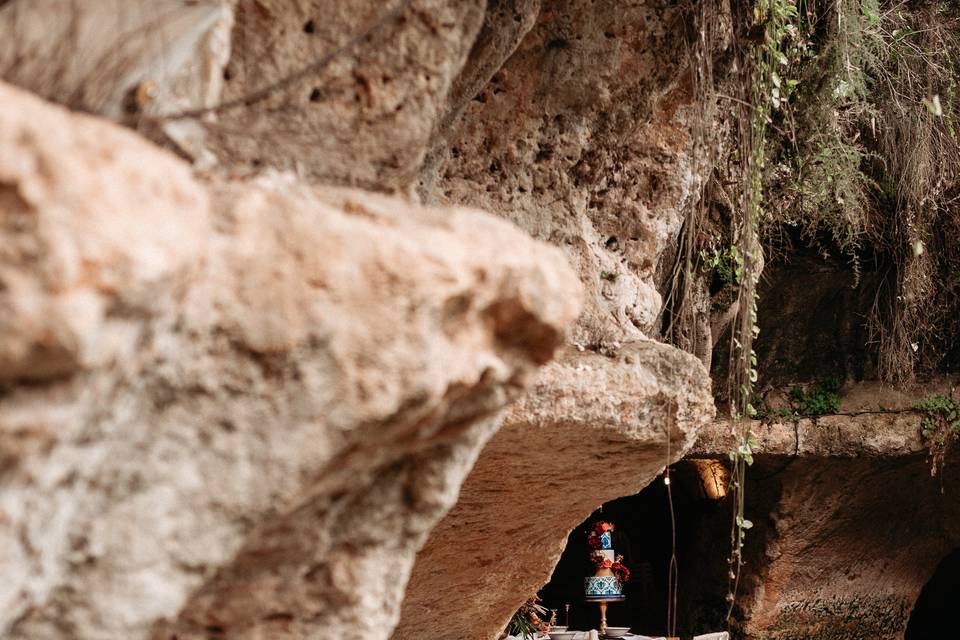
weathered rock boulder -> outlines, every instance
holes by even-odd
[[[685,27],[692,16],[678,3],[563,0],[544,4],[530,32],[463,110],[462,118],[445,133],[445,145],[421,171],[419,189],[426,202],[466,203],[503,214],[534,236],[560,246],[580,274],[587,293],[586,308],[572,337],[577,345],[601,349],[657,335],[661,299],[653,278],[665,250],[674,245],[686,212],[695,198],[700,179],[691,130],[703,111],[694,93]],[[471,58],[465,73],[481,62]],[[513,21],[520,23],[524,14],[520,11]],[[489,58],[499,49],[490,46]]]
[[[530,392],[508,410],[503,425],[484,450],[464,484],[459,501],[432,533],[418,556],[394,640],[442,637],[460,640],[496,637],[520,603],[546,583],[564,548],[568,533],[604,501],[637,492],[692,446],[698,428],[714,416],[708,377],[697,359],[665,345],[648,340],[628,345],[615,357],[573,352],[544,368]]]
[[[485,452],[463,504],[423,552],[409,600],[400,635],[423,638],[439,631],[438,618],[461,609],[462,600],[445,602],[445,614],[424,590],[436,572],[456,573],[490,632],[548,576],[570,527],[605,499],[633,492],[691,444],[695,431],[712,415],[708,375],[694,359],[647,340],[658,332],[661,297],[655,283],[701,182],[691,131],[703,117],[695,94],[688,44],[690,11],[669,1],[642,3],[518,0],[410,0],[283,3],[275,0],[180,3],[230,12],[226,20],[196,40],[195,58],[155,80],[164,86],[153,92],[150,72],[116,90],[107,74],[96,75],[104,94],[133,97],[121,119],[195,160],[210,152],[233,177],[284,169],[319,182],[414,194],[430,205],[480,207],[511,220],[535,238],[557,245],[580,278],[587,303],[571,337],[575,349],[537,382],[537,392],[512,411],[508,427]],[[178,350],[204,353],[212,325],[223,348],[238,348],[274,377],[344,341],[326,324],[349,325],[354,314],[374,322],[352,354],[375,379],[350,398],[328,383],[337,412],[298,408],[294,413],[333,419],[371,404],[380,407],[356,431],[339,426],[343,450],[353,454],[307,464],[318,498],[279,499],[272,530],[249,522],[230,550],[237,555],[215,575],[204,572],[190,583],[194,593],[178,620],[155,630],[182,638],[221,633],[302,637],[322,628],[363,630],[367,624],[393,624],[411,553],[452,501],[460,476],[494,428],[472,417],[445,454],[409,435],[406,406],[441,407],[422,420],[442,422],[472,398],[442,404],[435,392],[415,392],[421,376],[466,376],[461,393],[493,398],[489,415],[512,395],[514,375],[554,348],[572,301],[561,283],[541,286],[537,301],[556,310],[508,302],[507,279],[491,278],[483,266],[431,313],[403,315],[399,298],[418,310],[432,300],[418,286],[440,276],[398,263],[419,261],[399,253],[338,274],[338,299],[367,301],[316,322],[297,275],[274,277],[254,267],[241,277],[217,265],[261,264],[288,247],[275,238],[314,237],[296,218],[234,228],[227,212],[292,208],[347,210],[353,218],[379,220],[380,200],[337,200],[272,180],[260,188],[222,181],[200,195],[212,199],[208,216],[215,248],[198,249],[199,284],[175,288],[184,310],[169,324],[196,334],[177,342]],[[522,513],[534,493],[556,493],[558,517],[529,538],[546,551],[517,558],[512,569],[498,561],[488,569],[503,597],[483,602],[479,573],[438,552],[445,537],[477,520],[496,534],[505,515]],[[510,348],[521,354],[513,371],[473,380],[441,346],[415,347],[424,371],[413,375],[390,349],[427,343],[427,326],[451,332],[459,326],[505,362]],[[463,237],[450,242],[483,263],[498,246],[495,264],[540,262],[530,243],[461,222],[474,215],[446,213],[430,222]],[[496,488],[493,470],[513,448],[530,450],[528,482]],[[405,496],[422,484],[444,486],[430,507],[380,507],[382,495]],[[358,244],[381,246],[372,233],[346,230],[319,253],[333,261]],[[470,323],[478,308],[468,292],[475,287],[504,299],[480,331]],[[335,519],[386,535],[361,536],[362,553],[344,532],[306,539]],[[278,402],[280,381],[236,385],[229,397],[245,407],[248,386]],[[351,298],[370,278],[393,293],[397,305],[383,312],[381,294]],[[597,445],[616,472],[592,487],[582,481],[598,461]],[[356,563],[381,576],[361,598],[346,585],[373,574],[351,572]],[[303,403],[313,376],[282,383],[286,394]],[[198,301],[220,299],[208,312],[216,318],[195,331]],[[364,515],[380,509],[389,525],[364,526]],[[385,228],[402,219],[420,220],[426,213],[405,207]],[[364,444],[373,438],[388,449],[384,460],[372,455]],[[359,558],[315,570],[316,557]],[[166,402],[181,408],[185,387],[175,386]],[[278,286],[285,292],[279,304],[257,295]],[[33,86],[29,74],[16,80],[63,102],[57,91]],[[492,539],[475,553],[484,562],[500,544]],[[533,296],[529,270],[516,284]],[[560,486],[555,464],[573,470]],[[12,1],[21,17],[33,9],[22,0]],[[410,445],[396,459],[393,438]],[[379,276],[371,263],[395,267]],[[165,87],[176,70],[178,92]],[[10,8],[0,8],[0,22],[10,19]],[[252,320],[237,310],[258,309]],[[314,255],[298,243],[295,254]],[[564,452],[555,463],[550,447]],[[449,243],[439,231],[433,243]]]
[[[662,298],[653,283],[657,266],[675,241],[699,183],[691,129],[698,114],[683,26],[691,16],[676,4],[566,1],[543,3],[530,30],[516,46],[510,37],[481,39],[465,65],[464,77],[504,50],[515,49],[462,111],[462,118],[441,129],[442,141],[424,164],[418,188],[426,202],[465,202],[500,212],[536,237],[558,245],[581,275],[588,301],[571,340],[587,353],[573,351],[543,372],[531,394],[510,409],[503,428],[491,440],[465,483],[459,503],[438,526],[418,556],[395,639],[493,637],[522,602],[546,583],[572,528],[604,501],[636,492],[691,446],[698,429],[713,417],[709,375],[697,360],[645,338],[656,334]],[[523,25],[536,2],[510,2],[514,25]],[[497,24],[496,15],[488,13],[483,33]]]
[[[307,187],[281,176],[249,183],[212,178],[208,184],[196,180],[185,165],[128,131],[90,117],[76,116],[7,86],[0,86],[0,349],[0,634],[8,638],[386,637],[398,618],[401,596],[417,548],[455,499],[459,486],[508,401],[518,395],[533,370],[550,359],[579,310],[580,288],[559,252],[529,239],[511,225],[472,209],[421,209],[388,197]]]
[[[943,377],[910,387],[891,388],[875,383],[850,384],[843,387],[839,414],[752,422],[751,429],[757,439],[756,462],[747,475],[747,517],[754,522],[745,550],[747,562],[736,616],[745,639],[902,640],[918,596],[941,560],[960,546],[960,471],[951,457],[941,475],[931,478],[931,462],[927,456],[929,444],[921,435],[920,414],[911,408],[916,399],[935,393],[949,394],[957,379]],[[701,584],[718,584],[708,574],[727,570],[700,549],[684,550],[690,566],[702,574],[686,576],[690,598],[710,601]],[[728,423],[717,422],[702,430],[692,453],[697,456],[724,456],[732,444]],[[730,526],[726,518],[705,525],[715,539]]]

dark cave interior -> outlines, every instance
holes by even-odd
[[[549,582],[539,591],[543,606],[558,610],[558,622],[577,630],[598,628],[600,617],[597,605],[583,601],[583,578],[594,573],[586,541],[589,530],[597,520],[612,522],[618,533],[615,552],[624,556],[624,562],[631,571],[631,580],[624,586],[625,602],[610,604],[607,616],[609,626],[628,626],[636,633],[647,635],[667,635],[668,579],[673,543],[668,488],[662,476],[638,493],[606,502],[570,533],[566,547]],[[682,637],[725,629],[726,562],[729,552],[730,513],[723,483],[711,483],[703,472],[722,464],[715,461],[686,460],[674,465],[670,472],[676,535],[677,579],[676,632]],[[565,613],[565,605],[570,605],[568,622]]]

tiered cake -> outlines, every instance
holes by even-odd
[[[629,580],[629,571],[622,563],[622,556],[616,556],[612,544],[612,534],[614,527],[610,522],[596,522],[588,537],[588,544],[591,549],[591,558],[596,568],[594,576],[585,578],[585,596],[587,600],[604,601],[616,601],[625,599],[623,592],[623,583]]]

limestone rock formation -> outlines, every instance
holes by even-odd
[[[756,437],[755,464],[748,474],[747,515],[755,525],[748,535],[746,575],[737,611],[743,636],[750,639],[822,638],[840,640],[902,640],[915,601],[940,560],[960,545],[960,506],[954,494],[960,489],[960,473],[950,460],[940,476],[932,477],[927,443],[921,436],[919,414],[911,408],[916,398],[936,393],[945,394],[958,383],[956,377],[940,377],[912,387],[890,388],[870,381],[844,386],[839,414],[753,422],[750,429]],[[702,430],[692,453],[699,457],[723,457],[731,447],[729,424],[717,422]],[[716,585],[704,568],[687,598],[707,603],[710,598],[700,584]],[[709,553],[693,548],[685,551],[692,566],[710,566]],[[720,536],[729,525],[726,517],[714,527],[704,520],[702,537]]]
[[[467,203],[504,214],[535,237],[560,245],[580,274],[587,293],[587,305],[572,339],[582,346],[615,349],[617,345],[656,335],[661,296],[654,283],[654,274],[666,249],[675,243],[684,215],[691,203],[699,180],[691,133],[693,119],[699,116],[683,29],[687,17],[677,3],[562,0],[544,4],[535,23],[514,52],[464,110],[461,121],[451,126],[441,158],[423,168],[420,187],[426,202]]]
[[[545,372],[483,454],[458,506],[421,554],[399,636],[428,637],[445,617],[482,616],[489,633],[547,577],[570,527],[605,499],[634,492],[692,444],[697,429],[712,417],[709,375],[697,361],[657,342],[661,301],[655,273],[670,268],[671,249],[702,179],[691,132],[701,116],[687,46],[688,12],[674,2],[413,0],[284,3],[277,0],[170,1],[168,15],[215,11],[215,24],[177,31],[157,42],[170,66],[160,72],[129,58],[140,73],[89,76],[85,91],[111,98],[75,105],[119,119],[190,159],[220,163],[210,188],[184,178],[202,202],[203,215],[179,211],[202,229],[184,275],[144,302],[151,313],[126,333],[146,336],[122,352],[137,390],[116,382],[104,351],[36,333],[67,355],[63,383],[90,390],[88,378],[114,389],[134,415],[156,388],[166,389],[160,407],[149,411],[177,443],[188,441],[170,415],[189,423],[227,411],[223,437],[242,443],[244,504],[232,506],[234,477],[197,481],[218,489],[168,499],[166,509],[211,502],[234,518],[219,558],[178,560],[161,613],[130,614],[132,627],[180,613],[152,629],[157,637],[307,637],[320,629],[391,632],[414,551],[453,501],[460,481],[493,431],[497,409],[518,393],[525,373],[550,358],[578,301],[560,260],[572,265],[587,300],[563,360]],[[442,570],[475,597],[487,588],[443,548],[443,541],[477,521],[493,534],[530,505],[530,495],[571,490],[574,504],[540,530],[523,529],[540,550],[488,568],[501,596],[460,615],[462,601],[434,602],[427,590]],[[82,585],[103,583],[101,559],[79,574],[65,569],[17,607],[19,633],[35,633],[63,612],[89,612],[111,599]],[[272,176],[278,168],[315,182],[409,194],[444,211],[432,213],[394,201],[298,186]],[[138,486],[178,467],[203,468],[204,459],[175,445]],[[561,250],[549,254],[511,229],[457,209],[462,204],[491,211]],[[593,488],[582,481],[599,454],[584,443],[595,443],[618,470]],[[42,22],[32,5],[15,0],[0,8],[0,31],[13,20]],[[523,485],[493,472],[516,447],[527,449],[531,466],[513,471]],[[70,105],[72,91],[17,73],[14,81]],[[154,344],[191,357],[158,365],[149,356]],[[78,318],[62,313],[69,340],[90,341]],[[312,294],[332,287],[336,312],[316,307]],[[474,551],[484,563],[503,548],[492,538]],[[315,444],[308,422],[334,425]],[[83,29],[72,35],[75,50],[92,47]],[[275,456],[287,458],[292,470],[263,468]],[[320,210],[328,226],[316,231],[307,220]],[[297,424],[286,440],[268,426]],[[150,16],[137,0],[125,16]],[[69,58],[70,46],[49,51],[53,60]],[[21,354],[21,366],[37,368],[36,359]],[[166,54],[194,47],[185,60]],[[25,49],[10,39],[14,61]],[[182,610],[171,602],[192,591]],[[237,182],[260,173],[267,182]]]
[[[530,393],[509,408],[502,427],[487,445],[463,486],[458,503],[435,530],[418,556],[394,640],[442,637],[460,640],[495,637],[520,603],[546,583],[565,546],[568,533],[604,501],[637,492],[692,445],[699,427],[714,415],[708,379],[696,358],[650,340],[629,345],[615,359],[589,353],[571,353],[542,369]]]
[[[857,457],[803,457],[776,475],[774,481],[752,486],[754,510],[760,528],[752,534],[755,539],[749,584],[742,600],[745,636],[752,639],[786,640],[796,638],[822,638],[830,640],[901,640],[919,593],[943,557],[960,546],[960,505],[955,496],[960,487],[960,474],[955,466],[946,468],[946,493],[941,492],[940,482],[930,477],[930,468],[923,455],[893,458]],[[765,476],[783,466],[780,461],[772,461],[756,471]]]
[[[443,131],[444,143],[421,171],[419,190],[427,201],[465,202],[502,213],[533,235],[560,246],[578,271],[587,293],[586,308],[574,330],[573,343],[595,351],[568,354],[545,370],[531,394],[511,409],[503,427],[481,454],[462,491],[461,500],[437,528],[418,557],[395,638],[406,640],[443,634],[488,637],[500,631],[512,612],[547,580],[571,529],[605,500],[634,493],[691,446],[697,429],[713,417],[709,375],[700,363],[672,348],[644,340],[655,333],[662,300],[654,285],[654,272],[675,240],[698,183],[697,162],[690,131],[695,103],[684,46],[682,9],[669,3],[565,2],[543,3],[534,25],[480,93],[463,110],[462,118]],[[465,67],[465,76],[513,43],[507,38],[474,50]],[[532,2],[513,2],[515,24],[522,24]],[[471,597],[447,598],[438,591],[443,582]]]
[[[579,288],[559,252],[529,239],[512,226],[473,209],[420,209],[387,197],[303,186],[280,175],[247,183],[212,177],[207,185],[195,179],[184,164],[116,126],[46,105],[21,91],[2,86],[0,90],[0,305],[5,309],[0,330],[0,488],[0,634],[12,639],[272,637],[385,637],[395,622],[413,555],[437,519],[453,504],[462,478],[495,428],[501,408],[520,392],[535,367],[549,361],[579,309]]]

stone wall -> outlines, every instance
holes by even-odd
[[[941,475],[932,478],[927,446],[920,434],[920,414],[911,409],[915,399],[934,393],[948,394],[958,381],[953,377],[944,377],[913,386],[894,389],[875,383],[848,384],[842,390],[840,414],[754,422],[750,429],[756,435],[755,463],[748,473],[746,517],[756,525],[748,532],[744,580],[738,602],[737,625],[743,637],[753,640],[798,640],[808,638],[832,640],[902,640],[915,600],[941,560],[960,545],[960,505],[954,495],[960,488],[960,474],[952,457]],[[692,455],[723,457],[731,445],[728,424],[718,422],[701,431]],[[710,597],[697,588],[708,580],[686,576],[691,599],[705,601]],[[688,567],[706,567],[710,559],[689,549]],[[730,522],[720,521],[711,524],[714,538],[723,534]]]

